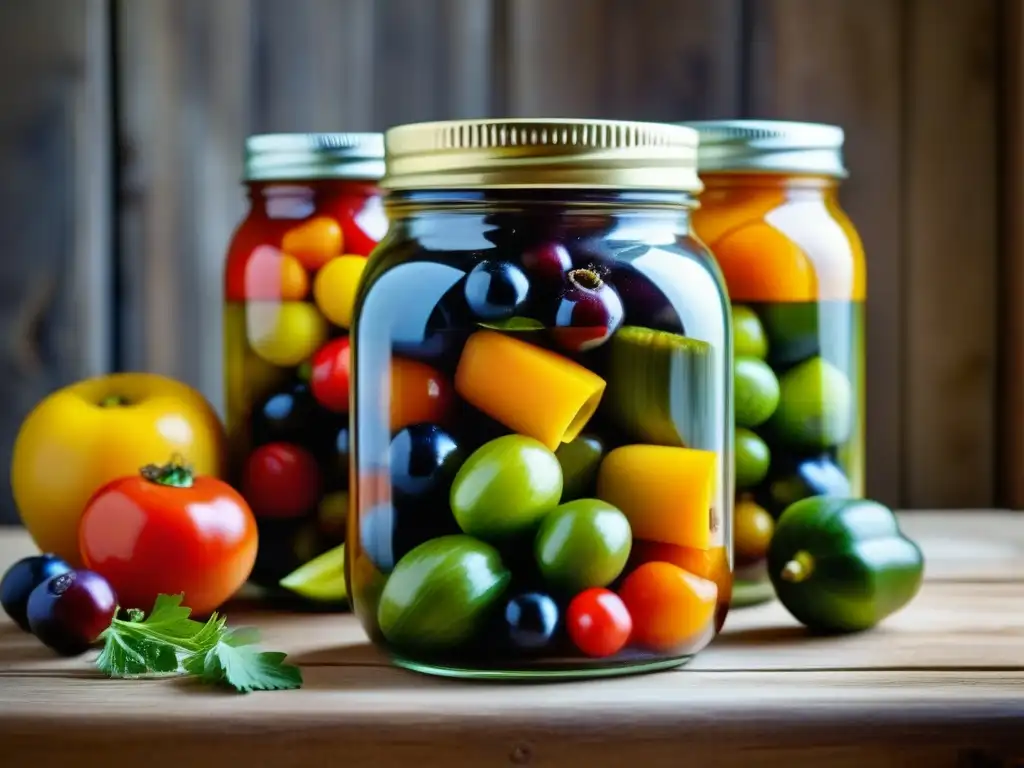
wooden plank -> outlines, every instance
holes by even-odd
[[[245,210],[245,192],[239,185],[244,137],[253,132],[379,130],[394,122],[485,114],[490,104],[490,5],[472,0],[296,0],[292,2],[233,0],[211,3],[200,0],[117,0],[123,150],[121,236],[125,295],[122,313],[124,368],[144,368],[180,378],[201,391],[222,410],[221,297],[223,259],[230,236]]]
[[[9,487],[10,451],[21,421],[43,396],[77,379],[106,372],[111,364],[111,289],[113,276],[110,244],[111,187],[110,96],[107,61],[108,19],[104,0],[82,0],[68,5],[60,0],[0,3],[0,69],[7,74],[0,97],[0,229],[4,234],[4,254],[0,262],[0,370],[0,399],[4,404],[0,427],[0,486]],[[7,491],[0,502],[0,523],[15,522],[18,516]]]
[[[123,288],[121,315],[122,368],[147,370],[173,376],[198,388],[216,405],[221,406],[221,316],[223,255],[232,231],[244,210],[244,196],[238,184],[242,144],[248,125],[250,57],[250,6],[247,0],[223,0],[214,4],[201,0],[116,0],[121,158],[120,233]]]
[[[1006,0],[1002,3],[1004,36],[1003,79],[1003,127],[1001,146],[1004,153],[1002,160],[1002,252],[1000,343],[1001,362],[1000,419],[999,503],[1024,510],[1024,366],[1024,4],[1019,0]]]
[[[906,331],[903,351],[906,413],[905,462],[906,505],[932,508],[986,506],[994,502],[996,431],[995,390],[998,244],[997,239],[997,0],[913,0],[907,32],[905,230],[904,234]]]
[[[374,4],[374,126],[376,130],[407,122],[483,117],[491,112],[492,57],[490,50],[492,31],[492,4],[468,0],[377,0]]]
[[[253,11],[254,38],[250,85],[252,102],[252,132],[335,131],[344,130],[359,131],[372,130],[374,125],[373,104],[374,0],[299,0],[283,3],[278,0],[255,0]]]
[[[685,668],[705,672],[880,670],[1024,670],[1024,616],[1005,607],[1024,600],[1024,582],[960,583],[929,581],[911,604],[870,632],[838,637],[811,637],[778,602],[731,612],[721,635]],[[232,625],[258,625],[265,645],[288,653],[291,660],[305,669],[327,666],[390,667],[385,654],[368,644],[364,631],[353,616],[270,613],[237,603],[224,611]],[[20,633],[8,637],[0,633],[0,680],[10,676],[40,675],[77,677],[90,674],[89,658],[64,659],[53,655],[30,636]],[[0,632],[11,625],[0,621]]]
[[[507,4],[508,46],[507,81],[510,113],[516,116],[592,117],[676,121],[738,115],[740,107],[740,0],[514,0]]]
[[[851,175],[841,189],[841,201],[861,234],[867,256],[867,471],[867,494],[891,505],[903,505],[902,442],[906,428],[902,395],[903,369],[902,324],[903,278],[901,176],[901,114],[904,89],[901,77],[903,13],[901,0],[862,0],[858,2],[826,3],[815,0],[761,0],[747,5],[750,14],[746,26],[750,31],[746,114],[752,117],[816,121],[840,124],[846,131],[845,155]]]
[[[45,677],[4,677],[0,697],[0,735],[12,764],[101,766],[136,760],[157,768],[181,765],[220,766],[228,763],[283,766],[327,765],[341,753],[353,765],[398,766],[562,765],[581,760],[591,766],[678,766],[680,754],[702,764],[738,768],[798,765],[964,768],[964,756],[1020,757],[1023,672],[856,672],[666,673],[626,679],[538,687],[470,684],[424,678],[392,669],[319,666],[308,671],[305,690],[238,697],[199,692],[173,681],[112,681]]]

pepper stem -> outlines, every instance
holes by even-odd
[[[111,395],[106,397],[105,397],[100,401],[99,406],[105,408],[120,407],[128,404],[127,399],[120,395]]]
[[[793,583],[799,583],[804,581],[814,572],[814,561],[812,556],[806,551],[799,551],[793,557],[782,569],[780,576],[785,581]]]
[[[180,454],[174,454],[166,465],[149,464],[140,469],[141,476],[151,482],[169,487],[188,488],[193,486],[194,476],[191,468]]]

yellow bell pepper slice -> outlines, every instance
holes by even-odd
[[[598,475],[597,497],[622,510],[629,521],[634,538],[703,550],[711,548],[711,512],[717,466],[717,454],[712,451],[653,445],[626,445],[610,451],[602,462]]]
[[[607,384],[600,376],[571,360],[548,350],[494,331],[482,330],[473,334],[466,343],[455,374],[455,391],[470,404],[517,433],[535,438],[553,451],[563,442],[570,442],[578,436],[597,409]]]

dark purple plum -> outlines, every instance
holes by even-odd
[[[502,320],[513,316],[525,303],[528,297],[530,284],[528,279],[520,268],[511,263],[499,261],[481,261],[467,275],[464,288],[466,302],[471,312],[480,320]]]
[[[86,570],[72,570],[52,577],[35,588],[29,596],[27,613],[30,630],[45,645],[63,656],[74,656],[86,652],[110,625],[117,608],[117,599],[109,583],[99,574]]]
[[[685,335],[685,328],[678,312],[668,297],[647,277],[630,264],[621,263],[612,266],[605,280],[613,284],[622,301],[630,325],[635,325],[658,330]]]
[[[64,560],[52,554],[43,554],[24,558],[16,562],[5,572],[0,584],[0,605],[10,618],[22,629],[26,632],[30,631],[27,614],[28,597],[36,587],[53,577],[73,570]]]
[[[566,281],[554,312],[552,336],[558,346],[569,352],[583,352],[600,346],[621,326],[624,316],[623,304],[618,294],[612,286],[605,282],[597,269],[578,268],[570,271],[566,276]]]
[[[560,282],[572,267],[572,259],[567,249],[559,243],[543,243],[524,252],[521,257],[521,263],[524,270],[531,278],[538,279],[548,282]]]
[[[418,501],[435,503],[446,501],[453,478],[466,457],[453,436],[437,425],[428,423],[418,423],[400,430],[392,439],[389,450],[393,497],[397,504]]]

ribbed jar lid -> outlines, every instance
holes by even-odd
[[[387,170],[382,187],[393,190],[493,188],[596,188],[667,190],[698,193],[703,189],[697,173],[697,132],[689,128],[667,124],[604,120],[574,119],[478,119],[401,125],[390,129],[385,135]]]
[[[258,134],[246,138],[243,177],[245,181],[277,181],[319,179],[344,179],[377,181],[385,174],[383,133],[293,133],[289,134]]]
[[[844,179],[848,175],[843,158],[844,131],[839,126],[817,123],[765,120],[721,120],[717,121],[692,121],[679,124],[697,130],[700,138],[698,164],[700,172],[764,172],[825,175]]]

